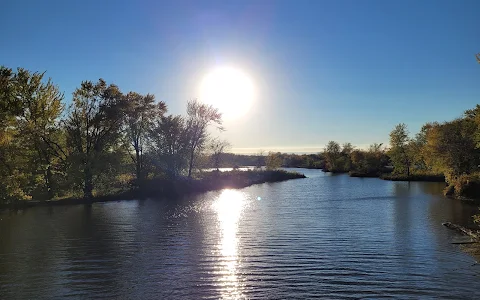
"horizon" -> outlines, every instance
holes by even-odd
[[[234,78],[247,78],[243,85],[235,84],[232,89],[241,94],[250,83],[253,87],[250,94],[228,99],[228,91],[216,94],[215,103],[232,113],[242,110],[241,115],[223,121],[226,131],[220,136],[232,142],[232,152],[253,154],[261,150],[300,153],[318,153],[330,139],[363,147],[373,143],[387,144],[389,131],[398,123],[406,123],[413,136],[425,122],[451,120],[462,115],[463,111],[474,107],[480,97],[480,72],[474,56],[480,48],[476,39],[480,33],[480,21],[476,16],[480,3],[475,1],[429,1],[415,2],[351,1],[325,2],[257,1],[225,2],[215,1],[145,2],[130,4],[105,1],[99,4],[87,1],[81,3],[18,1],[7,3],[0,14],[5,46],[0,51],[3,65],[13,68],[21,67],[34,71],[45,72],[65,94],[65,102],[70,104],[72,91],[83,81],[103,78],[109,83],[117,84],[123,92],[134,91],[144,94],[150,93],[167,104],[170,114],[182,113],[187,100],[204,96],[202,81],[218,69],[230,68],[241,75],[233,74]],[[18,15],[23,15],[25,21],[11,27]]]

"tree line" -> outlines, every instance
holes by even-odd
[[[262,153],[255,155],[237,155],[225,152],[230,146],[227,141],[209,136],[210,126],[222,130],[222,117],[218,109],[195,100],[188,101],[185,115],[169,115],[166,103],[155,99],[154,95],[132,92],[124,93],[114,84],[109,84],[104,80],[82,82],[73,92],[71,104],[67,107],[64,102],[64,95],[55,84],[42,73],[19,68],[15,71],[0,65],[0,202],[6,203],[21,199],[36,199],[43,200],[67,197],[78,197],[91,198],[95,195],[112,194],[128,187],[140,187],[147,179],[162,178],[192,177],[194,170],[206,166],[216,168],[223,166],[237,167],[242,165],[265,166],[269,169],[284,167],[318,168],[333,172],[349,172],[353,176],[377,176],[394,171],[387,179],[424,179],[430,176],[442,176],[449,185],[447,193],[480,197],[480,105],[466,111],[461,117],[451,121],[426,123],[416,135],[411,136],[406,124],[399,124],[390,132],[389,148],[381,144],[372,144],[366,149],[357,149],[350,143],[340,144],[334,141],[329,141],[322,153],[306,155],[288,154],[276,152]]]
[[[131,184],[138,186],[148,178],[163,177],[174,178],[182,175],[191,177],[201,158],[207,153],[217,160],[211,164],[218,166],[220,162],[219,155],[228,148],[228,142],[209,136],[209,126],[222,130],[222,117],[218,109],[194,99],[188,102],[185,115],[169,115],[166,103],[155,99],[154,95],[148,94],[144,95],[134,92],[123,93],[118,86],[100,79],[96,82],[84,81],[73,92],[71,104],[67,107],[64,102],[64,95],[53,82],[45,77],[45,73],[33,72],[19,67],[16,71],[1,65],[0,70],[0,202],[6,203],[20,199],[38,199],[42,200],[66,197],[80,197],[91,198],[95,195],[112,193]]]
[[[415,178],[424,179],[434,176],[444,178],[449,185],[446,192],[461,195],[479,196],[480,180],[480,104],[475,107],[465,111],[462,117],[447,122],[430,122],[423,125],[418,133],[412,137],[405,123],[397,124],[390,133],[388,148],[380,144],[373,144],[366,150],[355,149],[349,142],[341,145],[333,140],[328,143],[323,153],[325,160],[324,170],[335,172],[350,172],[354,175],[367,175],[380,176],[384,173],[389,171],[389,165],[393,168],[392,174],[384,178],[389,179],[402,179],[407,180]]]

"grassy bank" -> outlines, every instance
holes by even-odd
[[[376,172],[363,172],[355,171],[351,171],[348,173],[350,177],[354,177],[371,178],[376,178],[380,177],[380,174]]]
[[[414,181],[435,182],[445,182],[445,178],[443,175],[431,174],[412,174],[408,176],[407,175],[399,174],[383,174],[379,177],[384,180],[397,181]]]
[[[382,172],[374,171],[369,172],[357,171],[348,171],[350,172],[342,171],[328,171],[324,169],[323,172],[329,172],[335,174],[348,173],[350,177],[371,178],[379,178],[383,180],[396,181],[413,181],[436,182],[445,182],[445,176],[441,174],[429,174],[415,173],[408,176],[403,174],[395,174],[391,172],[387,172],[383,171]]]
[[[180,197],[188,195],[227,188],[241,188],[257,184],[269,182],[277,182],[300,178],[306,178],[305,175],[295,172],[289,172],[282,170],[250,170],[246,171],[240,171],[218,172],[214,171],[201,174],[198,178],[194,179],[182,178],[174,179],[148,179],[140,188],[122,191],[115,194],[108,195],[96,196],[92,199],[76,198],[68,198],[46,201],[38,201],[34,200],[22,201],[17,201],[13,203],[0,205],[0,209],[13,208],[24,208],[38,206],[85,204],[99,202],[103,202],[123,200],[129,200],[150,197],[160,198],[165,197]]]

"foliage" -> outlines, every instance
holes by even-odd
[[[164,172],[169,177],[176,177],[180,175],[183,170],[188,166],[188,148],[189,140],[184,118],[180,116],[175,116],[169,115],[155,121],[150,133],[150,139],[151,153],[150,158],[154,162],[150,164],[153,168],[152,172],[158,175]]]
[[[53,197],[57,174],[65,156],[59,144],[59,118],[63,110],[62,100],[63,96],[50,79],[44,81],[44,73],[32,72],[19,68],[16,72],[4,67],[0,67],[0,93],[1,97],[0,102],[1,109],[0,116],[0,178],[2,182],[0,188],[3,201],[10,201],[15,198],[21,199],[34,197],[44,199]]]
[[[155,103],[155,96],[148,94],[144,96],[134,92],[129,92],[126,96],[125,94],[123,101],[125,102],[123,126],[124,138],[125,143],[128,149],[132,148],[135,154],[130,155],[132,160],[135,165],[135,171],[137,183],[139,183],[145,176],[145,168],[146,163],[144,153],[148,137],[149,129],[154,125],[155,121],[160,120],[167,110],[166,104],[162,101]]]
[[[269,152],[265,160],[267,170],[274,170],[279,168],[282,166],[283,160],[281,156],[281,153],[277,152],[278,153],[273,152]]]
[[[340,172],[345,171],[344,164],[342,156],[340,144],[334,141],[329,141],[324,151],[325,162],[325,166],[326,170],[333,172]]]
[[[391,131],[390,136],[390,145],[389,156],[394,167],[395,173],[404,174],[410,177],[410,172],[413,161],[413,151],[412,142],[409,136],[409,132],[406,125],[402,123],[395,126],[395,128]]]
[[[192,171],[195,165],[195,160],[199,153],[199,152],[203,151],[208,138],[208,134],[207,130],[210,125],[214,125],[219,129],[223,131],[221,114],[217,109],[210,105],[201,102],[196,99],[188,101],[187,108],[186,131],[188,137],[187,150],[189,154],[188,177],[191,177]]]
[[[15,70],[0,66],[0,202],[7,203],[19,200],[38,199],[42,200],[78,197],[88,198],[117,193],[135,186],[150,178],[174,178],[187,173],[190,177],[198,158],[204,156],[206,150],[210,151],[213,164],[218,168],[222,161],[222,156],[229,145],[227,141],[210,138],[208,130],[212,125],[222,130],[221,115],[216,108],[194,100],[188,102],[186,117],[166,115],[167,107],[163,101],[156,101],[152,94],[142,95],[132,91],[123,95],[117,86],[100,79],[96,82],[83,81],[73,94],[73,98],[68,110],[64,113],[63,95],[55,85],[41,73],[21,69]]]
[[[456,180],[455,178],[464,173],[468,174],[477,170],[480,156],[474,138],[477,129],[474,122],[470,118],[466,118],[442,123],[435,123],[429,124],[426,134],[426,142],[423,150],[425,154],[425,162],[427,166],[435,172],[444,173],[448,181]]]
[[[330,141],[327,145],[323,154],[325,158],[325,171],[336,172],[350,172],[352,176],[378,176],[382,170],[388,163],[388,158],[382,145],[383,144],[373,144],[366,150],[357,149],[350,143],[346,143],[341,147],[336,141]]]
[[[114,153],[118,148],[118,141],[120,137],[120,131],[124,106],[123,98],[121,93],[117,86],[112,84],[108,85],[102,78],[96,83],[89,81],[84,81],[79,88],[76,89],[73,95],[73,102],[71,106],[65,123],[67,136],[67,146],[70,154],[69,158],[74,170],[79,172],[74,175],[77,184],[83,186],[84,198],[92,198],[95,179],[103,172],[109,168],[108,160],[102,160],[110,153]]]

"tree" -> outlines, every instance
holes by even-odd
[[[256,155],[256,163],[255,167],[258,169],[265,165],[265,150],[260,149]]]
[[[468,110],[464,111],[464,115],[466,119],[472,121],[476,126],[476,131],[474,135],[474,139],[476,143],[476,147],[480,149],[480,106],[478,103],[475,108]]]
[[[63,110],[62,100],[64,96],[50,80],[44,81],[44,73],[33,72],[20,68],[16,72],[4,67],[0,67],[0,168],[0,172],[6,187],[11,185],[12,181],[21,182],[22,194],[42,199],[52,198],[54,194],[53,181],[53,174],[58,165],[58,159],[64,159],[62,148],[58,145],[58,119]],[[10,194],[5,189],[4,194]]]
[[[341,155],[341,149],[340,144],[334,141],[329,141],[324,151],[324,154],[326,162],[326,167],[328,171],[338,171],[339,169],[339,161],[338,161]]]
[[[134,92],[130,92],[124,96],[125,105],[124,114],[124,130],[127,145],[133,148],[136,156],[130,155],[135,165],[135,171],[137,182],[137,184],[141,182],[145,175],[144,168],[145,168],[144,153],[145,144],[148,136],[148,132],[153,125],[155,120],[159,119],[167,112],[167,105],[162,101],[155,104],[155,97],[149,94],[143,95]]]
[[[39,197],[51,199],[54,195],[54,172],[59,171],[59,163],[65,159],[65,153],[63,147],[59,145],[59,119],[64,107],[62,103],[63,95],[55,85],[50,80],[43,82],[44,73],[40,73],[36,72],[32,73],[24,69],[18,69],[16,76],[16,81],[17,89],[16,96],[20,104],[20,111],[16,118],[17,126],[19,135],[17,139],[24,145],[24,150],[30,152],[28,160],[29,166],[29,174],[35,177],[37,175],[43,177],[43,189],[46,196]]]
[[[20,112],[20,103],[15,94],[18,89],[16,85],[16,77],[12,69],[0,66],[0,202],[10,202],[19,199],[25,199],[29,197],[24,193],[24,188],[28,181],[24,175],[19,169],[23,167],[22,158],[18,155],[18,151],[22,147],[15,138],[18,134],[18,129],[15,125],[16,117]]]
[[[103,156],[114,149],[118,145],[119,135],[119,129],[121,128],[123,112],[123,97],[117,86],[112,84],[108,85],[102,78],[96,83],[89,81],[84,81],[79,88],[77,88],[73,94],[73,102],[70,108],[68,116],[65,122],[68,137],[67,142],[71,149],[71,159],[83,178],[80,179],[85,199],[91,199],[93,196],[94,182],[94,176],[98,175],[106,167],[100,163]]]
[[[230,143],[228,141],[217,138],[215,138],[211,140],[209,145],[209,149],[211,153],[211,158],[213,163],[213,167],[218,171],[221,163],[222,154],[230,147]]]
[[[195,164],[195,160],[196,156],[204,147],[208,137],[208,133],[207,130],[210,125],[215,125],[218,129],[223,130],[221,114],[217,109],[210,105],[199,102],[196,98],[188,102],[187,107],[187,113],[186,128],[188,135],[188,150],[189,156],[188,177],[191,177],[192,170]]]
[[[373,143],[375,144],[371,144],[367,150],[353,150],[350,156],[352,161],[352,170],[359,172],[366,174],[379,174],[382,170],[383,167],[387,164],[388,160],[384,149],[383,144]]]
[[[392,161],[394,167],[394,171],[398,173],[406,172],[406,176],[410,176],[410,169],[412,164],[413,158],[412,160],[411,142],[409,138],[409,133],[407,127],[404,123],[402,123],[395,126],[395,128],[391,131],[390,136],[390,146],[389,155]]]
[[[425,147],[427,143],[427,132],[431,125],[427,123],[427,124],[423,125],[421,129],[410,142],[411,149],[412,155],[412,164],[415,169],[423,171],[433,171],[427,164],[428,157],[426,156]]]
[[[0,143],[6,143],[8,139],[9,132],[8,131],[11,126],[10,126],[14,120],[15,116],[20,110],[19,102],[16,101],[15,92],[16,86],[15,81],[16,81],[14,72],[9,68],[3,67],[5,66],[0,66]]]
[[[344,170],[345,171],[349,171],[352,169],[352,165],[351,154],[354,149],[354,147],[351,143],[347,142],[342,145],[341,157],[342,156],[340,168]]]
[[[278,168],[282,166],[283,160],[280,152],[274,153],[276,152],[269,152],[266,158],[265,162],[267,170],[273,170]]]
[[[187,165],[188,158],[188,148],[189,142],[184,118],[180,116],[170,116],[163,116],[160,120],[156,120],[155,123],[150,132],[150,137],[152,149],[155,156],[155,160],[160,167],[161,171],[165,172],[170,177],[177,177]]]
[[[475,133],[477,129],[475,122],[467,117],[465,118],[443,123],[433,123],[429,125],[426,131],[426,143],[424,147],[424,151],[427,165],[435,172],[440,172],[445,174],[449,181],[462,174],[469,174],[478,170],[479,159],[480,157],[479,151],[476,147],[475,137]]]
[[[3,170],[11,172],[11,168],[6,158],[7,156],[7,147],[11,144],[14,131],[14,127],[15,117],[18,113],[20,111],[19,106],[14,93],[15,87],[15,74],[11,71],[13,70],[0,65],[0,163],[3,168]]]
[[[347,142],[342,145],[342,153],[346,155],[350,155],[353,150],[354,150],[354,146],[351,143]]]

